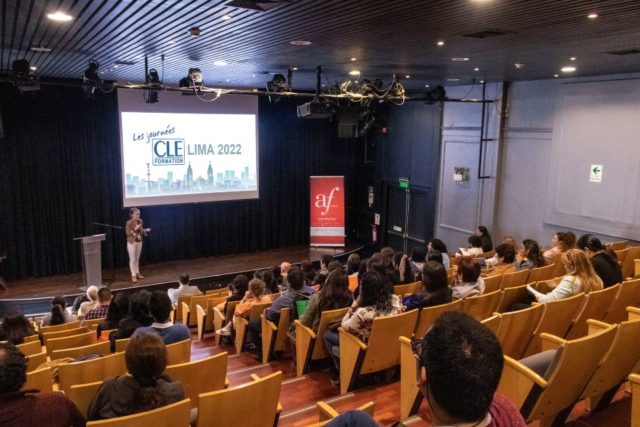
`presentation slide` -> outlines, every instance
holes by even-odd
[[[258,198],[257,97],[226,95],[211,103],[206,103],[193,96],[185,96],[178,93],[160,93],[160,102],[153,104],[145,104],[141,91],[118,89],[118,98],[120,117],[123,195],[124,207],[191,203]]]

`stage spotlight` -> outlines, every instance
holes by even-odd
[[[280,74],[275,74],[272,79],[266,83],[266,87],[268,92],[274,92],[278,93],[285,92],[287,88],[287,81],[284,75]],[[280,99],[280,97],[276,96],[273,97],[269,96],[270,102],[278,102]]]
[[[425,99],[426,97],[425,103],[428,105],[432,105],[438,102],[445,100],[446,96],[446,92],[444,88],[440,85],[439,85],[434,88],[430,90],[425,92]]]
[[[34,70],[32,70],[29,62],[25,59],[17,59],[12,64],[12,71],[14,80],[14,84],[20,92],[35,91],[40,90],[40,86],[35,74]]]
[[[96,88],[102,85],[102,81],[99,77],[99,64],[96,60],[92,59],[89,62],[87,69],[84,70],[83,77],[82,90],[85,96],[90,97],[94,95]]]
[[[181,79],[178,85],[181,87],[197,89],[199,87],[204,86],[203,75],[202,71],[198,68],[190,68],[188,72],[188,76]]]
[[[155,88],[161,88],[161,84],[160,79],[158,73],[155,69],[150,69],[146,77],[146,85]],[[159,90],[151,89],[145,89],[143,94],[146,103],[154,103],[158,102],[159,94]]]

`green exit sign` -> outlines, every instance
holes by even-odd
[[[407,178],[399,178],[399,184],[400,188],[407,189],[409,188],[409,179]]]

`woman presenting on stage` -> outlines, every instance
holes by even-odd
[[[143,222],[140,218],[140,210],[134,207],[129,210],[130,219],[125,223],[125,230],[127,238],[127,249],[129,256],[129,263],[131,274],[131,279],[133,283],[137,283],[137,279],[141,279],[145,278],[139,273],[139,260],[142,248],[142,243],[143,239],[152,230],[149,228],[144,229]]]

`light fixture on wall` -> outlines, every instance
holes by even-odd
[[[469,180],[469,168],[461,167],[454,167],[454,174],[453,178],[455,182],[461,184]]]
[[[93,97],[95,92],[96,88],[102,85],[102,81],[99,76],[99,63],[95,59],[91,59],[88,64],[88,66],[83,73],[82,91],[86,97]]]

